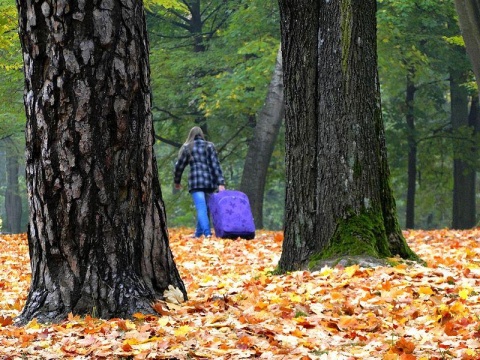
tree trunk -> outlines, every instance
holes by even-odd
[[[9,146],[7,146],[6,155],[6,175],[7,179],[6,183],[5,200],[6,220],[4,224],[3,224],[5,232],[15,233],[19,233],[23,231],[21,224],[22,212],[22,204],[19,187],[19,182],[18,178],[19,174],[19,155],[17,149],[12,145]]]
[[[190,4],[189,8],[192,16],[190,20],[190,30],[193,36],[194,40],[194,52],[203,52],[206,50],[205,45],[203,39],[203,25],[201,7],[200,0],[195,0]]]
[[[320,260],[352,256],[376,259],[397,254],[405,258],[419,259],[407,246],[397,222],[395,204],[390,186],[380,102],[376,49],[376,0],[319,2],[315,0],[280,0],[283,63],[284,75],[286,139],[286,204],[285,237],[279,268],[282,272],[316,266]]]
[[[464,142],[454,147],[453,194],[452,228],[457,229],[468,229],[474,227],[476,222],[475,197],[475,172],[469,164],[466,158],[470,155]],[[462,84],[461,75],[453,71],[450,76],[451,114],[451,118],[452,128],[457,131],[469,126],[468,103],[468,91]]]
[[[26,125],[26,173],[30,212],[28,234],[32,274],[32,281],[26,305],[16,322],[22,324],[35,317],[41,322],[62,320],[71,312],[77,314],[95,314],[102,318],[127,317],[136,312],[153,312],[151,302],[161,298],[170,284],[180,289],[186,299],[186,290],[177,270],[169,245],[165,214],[153,148],[153,135],[149,74],[148,46],[142,2],[138,0],[91,2],[40,2],[18,0],[17,5],[19,13],[20,37],[24,56]]]
[[[417,172],[417,145],[415,127],[414,102],[416,88],[413,81],[414,75],[414,69],[410,67],[407,76],[406,98],[405,102],[407,111],[406,115],[408,146],[408,164],[407,166],[408,170],[406,209],[406,229],[412,229],[415,227],[415,201]]]
[[[467,52],[473,67],[473,70],[476,78],[477,86],[479,90],[478,94],[480,99],[480,0],[455,0],[455,5],[458,15],[460,28],[463,36]]]
[[[256,228],[263,228],[263,202],[267,171],[284,114],[283,89],[283,77],[281,55],[281,50],[279,50],[277,57],[275,68],[263,108],[259,114],[254,133],[253,139],[249,145],[245,161],[240,188],[240,190],[248,196],[252,210]]]

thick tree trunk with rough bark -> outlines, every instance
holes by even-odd
[[[479,91],[479,99],[480,97],[480,0],[455,0],[455,6],[458,14],[460,27],[465,44],[467,52],[471,61],[477,84]]]
[[[476,195],[475,186],[476,174],[474,169],[466,157],[475,155],[473,153],[469,154],[470,150],[474,146],[466,147],[464,143],[454,147],[453,191],[452,229],[468,229],[474,227],[476,223],[476,203],[475,199]],[[469,127],[468,96],[468,90],[462,85],[464,82],[462,74],[452,71],[450,77],[451,113],[451,121],[453,130],[458,130]],[[475,106],[477,102],[473,102],[471,106]],[[474,128],[472,127],[472,136],[474,132]]]
[[[285,271],[316,266],[318,260],[348,257],[377,259],[397,254],[405,258],[418,259],[405,242],[397,222],[395,204],[390,185],[380,101],[376,48],[376,0],[364,0],[320,2],[315,0],[280,1],[285,102],[286,144],[286,205],[285,236],[279,269]]]
[[[186,299],[186,291],[178,272],[169,246],[165,213],[153,150],[153,137],[149,75],[148,46],[142,1],[135,0],[80,1],[76,2],[19,0],[17,4],[19,12],[20,38],[23,50],[25,79],[26,135],[26,173],[30,212],[28,234],[32,273],[31,287],[25,307],[17,320],[23,323],[35,317],[40,321],[60,321],[71,312],[78,314],[95,314],[102,318],[127,317],[136,312],[152,312],[151,302],[162,298],[165,290],[171,285],[179,289]]]
[[[278,53],[274,71],[264,105],[258,116],[253,139],[249,145],[245,161],[240,188],[241,191],[247,194],[251,206],[256,228],[263,228],[263,205],[265,185],[267,176],[267,172],[270,161],[282,122],[284,113],[283,80],[283,76],[281,56],[281,49]]]

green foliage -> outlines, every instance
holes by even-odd
[[[267,2],[259,0],[247,0],[226,2],[215,0],[210,2],[200,1],[204,24],[201,29],[192,30],[193,23],[188,29],[178,23],[185,24],[185,20],[177,16],[180,11],[186,19],[194,19],[193,14],[184,14],[182,9],[169,7],[162,1],[149,5],[148,26],[150,37],[153,101],[153,111],[156,133],[165,139],[182,144],[191,126],[200,125],[206,130],[207,138],[215,143],[218,151],[228,188],[238,188],[249,138],[251,138],[256,115],[263,105],[273,71],[279,44],[279,16],[276,2]],[[185,225],[192,226],[194,213],[189,194],[184,190],[179,192],[164,191],[165,202],[169,216],[169,226]],[[169,189],[172,182],[172,169],[179,149],[161,141],[156,147],[161,179],[164,183],[163,187]],[[278,225],[283,219],[283,168],[276,167],[274,172],[282,175],[272,175],[282,183],[275,182],[268,190],[276,202],[274,208],[268,210],[278,220],[271,220]],[[187,169],[182,182],[186,189]],[[214,14],[209,13],[210,9],[221,9]],[[197,45],[201,35],[201,48]]]
[[[187,6],[182,1],[176,0],[144,0],[144,5],[147,10],[152,11],[157,6],[163,7],[165,9],[175,10],[180,11],[184,13],[188,12]]]
[[[407,160],[408,150],[407,135],[413,135],[417,146],[418,173],[416,193],[416,225],[420,228],[445,227],[451,224],[453,146],[455,137],[467,135],[452,133],[450,124],[449,81],[451,68],[467,73],[472,71],[463,47],[453,0],[412,2],[400,0],[378,0],[378,37],[379,69],[382,92],[383,115],[385,123],[391,173],[400,221],[404,222],[405,204],[407,189]],[[412,134],[406,124],[406,110],[405,98],[407,72],[413,70],[413,81],[416,87],[414,105],[415,129]],[[467,146],[466,138],[455,146]],[[465,86],[472,88],[473,83],[470,78]]]
[[[23,104],[23,91],[22,87],[23,83],[21,54],[19,41],[17,31],[17,11],[12,1],[0,0],[0,139],[19,133],[23,129],[25,118]]]
[[[465,47],[463,36],[459,35],[455,35],[457,36],[449,36],[451,37],[446,36],[444,37],[444,41],[449,44],[454,45],[460,47]]]
[[[255,116],[256,112],[260,109],[264,101],[268,85],[268,81],[272,74],[272,68],[278,48],[278,41],[272,38],[268,38],[264,40],[255,40],[246,44],[238,49],[237,54],[232,60],[234,67],[221,72],[212,76],[204,77],[203,86],[194,91],[195,97],[198,101],[198,109],[204,112],[205,117],[220,116],[223,118],[240,114],[246,119],[251,116]]]
[[[280,42],[278,5],[276,1],[254,0],[199,0],[203,26],[195,28],[192,23],[192,11],[183,0],[145,0],[150,49],[151,79],[153,95],[153,115],[156,133],[167,141],[158,141],[155,148],[169,226],[193,225],[195,214],[190,196],[186,190],[173,192],[173,166],[179,149],[170,143],[182,144],[192,126],[201,124],[207,132],[208,139],[216,144],[229,188],[235,188],[239,185],[245,155],[257,114],[263,104],[274,67],[275,58]],[[414,82],[417,87],[414,112],[416,123],[414,134],[418,149],[419,178],[417,183],[416,214],[418,227],[444,227],[450,225],[451,205],[453,148],[470,148],[472,141],[478,144],[478,138],[473,138],[469,129],[452,130],[450,126],[449,72],[451,68],[471,70],[457,24],[457,18],[452,0],[425,0],[418,2],[399,0],[378,0],[378,50],[383,112],[392,178],[400,220],[404,219],[407,177],[408,131],[405,119],[405,91],[407,70],[415,69]],[[0,0],[0,138],[21,133],[24,127],[23,81],[21,51],[17,33],[17,14],[13,0]],[[284,135],[281,131],[272,158],[267,179],[264,208],[264,223],[266,228],[279,229],[283,228],[284,194]],[[472,94],[476,91],[476,84],[471,73],[464,84]],[[478,169],[477,160],[465,156],[465,161]],[[186,187],[186,172],[182,183]],[[459,152],[466,155],[469,151]]]
[[[12,1],[0,0],[0,69],[8,71],[13,71],[21,69],[22,65],[20,48],[17,30],[17,11]]]

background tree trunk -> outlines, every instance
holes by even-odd
[[[376,0],[331,2],[280,0],[282,43],[286,113],[286,204],[285,237],[279,268],[286,271],[313,266],[317,260],[355,255],[377,258],[398,254],[403,257],[418,258],[407,246],[397,222],[395,205],[388,179],[389,175],[381,111],[376,52]]]
[[[467,157],[471,155],[457,149],[465,149],[465,146],[454,146],[453,193],[452,228],[457,229],[468,229],[474,227],[476,223],[475,196],[475,172],[469,164]],[[456,131],[469,127],[468,96],[468,90],[462,85],[464,82],[461,75],[453,71],[450,76],[451,114],[451,118],[452,128]],[[474,131],[472,127],[472,136]]]
[[[417,181],[417,143],[415,127],[415,122],[414,105],[416,88],[413,80],[414,76],[414,69],[410,66],[407,76],[406,96],[405,100],[406,108],[406,115],[408,146],[408,166],[407,164],[408,180],[406,206],[406,223],[405,225],[407,229],[413,229],[415,226],[415,198]]]
[[[479,92],[478,94],[480,99],[480,0],[455,0],[455,5],[458,15],[459,23],[465,43],[466,49],[470,59],[476,79],[477,85]]]
[[[254,136],[249,145],[245,161],[240,188],[240,190],[248,196],[252,210],[256,228],[263,228],[263,206],[265,185],[266,181],[268,168],[280,127],[282,123],[284,113],[283,76],[281,54],[281,50],[279,50],[277,57],[275,68],[263,108],[260,112],[258,118],[254,132]]]
[[[16,233],[22,233],[24,230],[21,224],[22,212],[22,203],[20,193],[18,175],[19,177],[19,155],[18,151],[13,144],[6,145],[6,179],[5,202],[6,218],[3,227],[5,232]]]
[[[136,312],[152,312],[151,303],[161,297],[170,284],[178,288],[186,298],[186,290],[177,270],[169,247],[164,208],[153,150],[153,135],[149,75],[148,46],[142,2],[138,0],[105,1],[96,3],[54,1],[50,2],[18,1],[20,37],[24,56],[26,125],[26,172],[30,211],[28,235],[32,273],[32,282],[26,304],[17,321],[23,323],[35,317],[40,321],[60,321],[69,313],[98,315],[103,318],[127,317]]]

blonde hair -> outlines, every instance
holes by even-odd
[[[194,141],[196,136],[200,136],[205,141],[205,137],[203,132],[201,128],[197,126],[196,126],[192,128],[191,128],[185,142],[182,147],[179,153],[179,158],[183,152],[184,151],[188,149],[191,154],[192,148],[193,150]]]
[[[194,126],[190,131],[184,144],[188,146],[188,145],[192,144],[196,136],[200,136],[204,141],[205,139],[205,137],[203,132],[201,128],[197,126]]]

